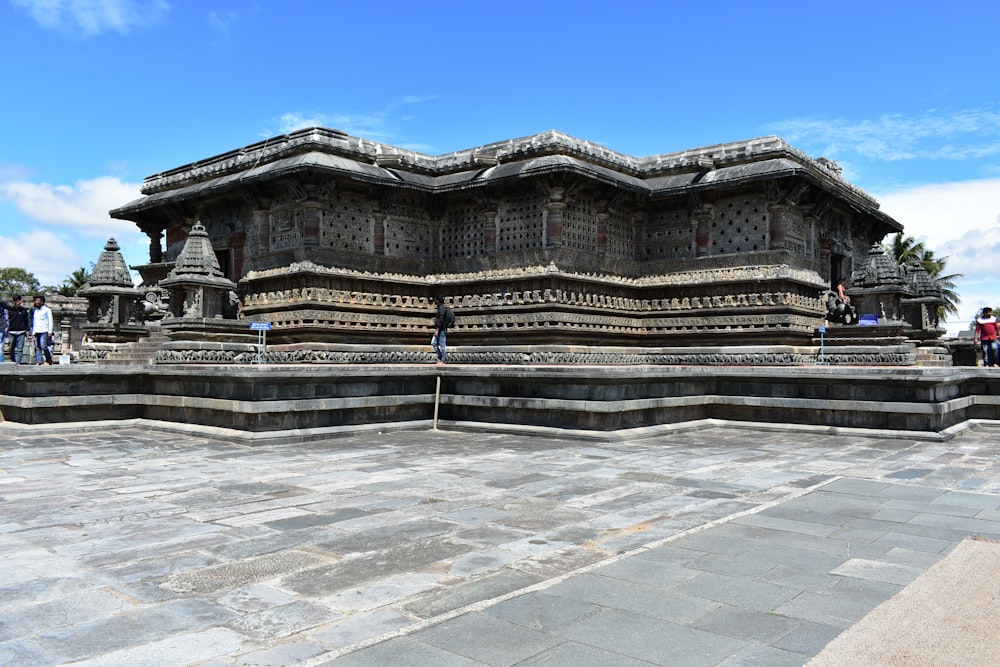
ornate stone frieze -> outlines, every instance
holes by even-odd
[[[821,360],[819,350],[762,352],[710,352],[694,350],[690,352],[622,352],[533,350],[523,351],[478,349],[468,353],[457,347],[448,351],[451,362],[462,364],[555,365],[559,364],[719,366],[805,366],[818,364],[841,365],[909,366],[915,363],[915,354],[894,351],[861,353],[855,352],[842,353],[827,348]],[[346,350],[301,347],[280,349],[269,348],[261,359],[268,364],[431,364],[435,358],[433,352],[415,349],[366,349]],[[190,348],[162,350],[156,354],[156,363],[227,364],[252,364],[257,362],[257,351],[249,349],[208,349],[192,344]]]

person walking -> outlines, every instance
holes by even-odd
[[[437,295],[433,297],[433,303],[436,307],[436,311],[434,319],[434,325],[435,331],[431,341],[431,345],[435,352],[438,358],[437,365],[445,365],[447,357],[447,335],[448,329],[454,325],[455,319],[453,312],[449,307],[445,306],[443,296]]]
[[[52,365],[52,356],[50,347],[52,343],[52,335],[54,331],[54,318],[51,310],[45,303],[45,297],[37,294],[34,298],[34,307],[32,311],[32,331],[35,342],[35,365],[42,365],[44,360],[44,365]]]
[[[31,311],[22,304],[23,299],[21,295],[14,295],[12,305],[0,300],[0,306],[6,311],[7,319],[7,334],[10,342],[9,355],[12,361],[18,364],[22,363],[23,351],[27,334],[31,327]]]
[[[974,342],[981,345],[984,366],[989,367],[1000,366],[1000,359],[998,355],[1000,350],[1000,323],[990,307],[984,307],[980,316],[976,320],[974,335]]]

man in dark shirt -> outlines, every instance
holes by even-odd
[[[30,310],[22,304],[22,295],[16,295],[13,299],[13,304],[9,304],[0,299],[0,306],[7,311],[7,318],[8,336],[10,340],[10,356],[13,361],[18,364],[22,363],[23,349],[28,332],[31,328],[31,317]]]
[[[435,331],[432,339],[431,344],[438,358],[437,365],[445,365],[447,357],[447,351],[446,342],[448,328],[454,325],[454,315],[450,308],[445,305],[443,297],[438,295],[433,297],[433,303],[436,307],[436,311],[434,319],[434,327]]]

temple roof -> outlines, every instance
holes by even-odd
[[[355,137],[336,130],[316,127],[297,131],[147,177],[142,186],[144,197],[110,212],[113,218],[131,219],[166,202],[186,201],[299,172],[321,172],[369,183],[410,188],[435,193],[478,187],[548,173],[573,172],[617,187],[653,196],[671,196],[718,188],[742,182],[789,176],[802,176],[899,232],[903,226],[879,210],[878,203],[868,194],[844,180],[835,164],[825,159],[813,159],[774,136],[638,158],[554,131],[489,144],[436,157]]]

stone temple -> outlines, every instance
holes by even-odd
[[[814,363],[821,355],[826,362],[909,365],[937,357],[939,290],[918,271],[895,266],[878,245],[886,235],[903,230],[868,194],[846,181],[835,162],[808,157],[779,138],[768,137],[646,157],[633,157],[553,131],[433,157],[322,128],[311,127],[145,178],[141,198],[111,212],[112,217],[133,221],[150,239],[149,262],[139,265],[145,304],[179,294],[176,265],[193,233],[212,247],[216,283],[232,284],[233,309],[215,308],[211,317],[185,317],[176,304],[156,305],[164,330],[175,335],[156,356],[162,362],[199,360],[208,346],[215,346],[214,362],[247,359],[250,332],[218,326],[227,317],[270,323],[268,360],[285,362],[430,361],[431,295],[442,294],[457,316],[449,357],[458,362],[525,363]],[[872,327],[829,326],[821,349],[818,331],[827,324],[829,289],[843,278]]]

